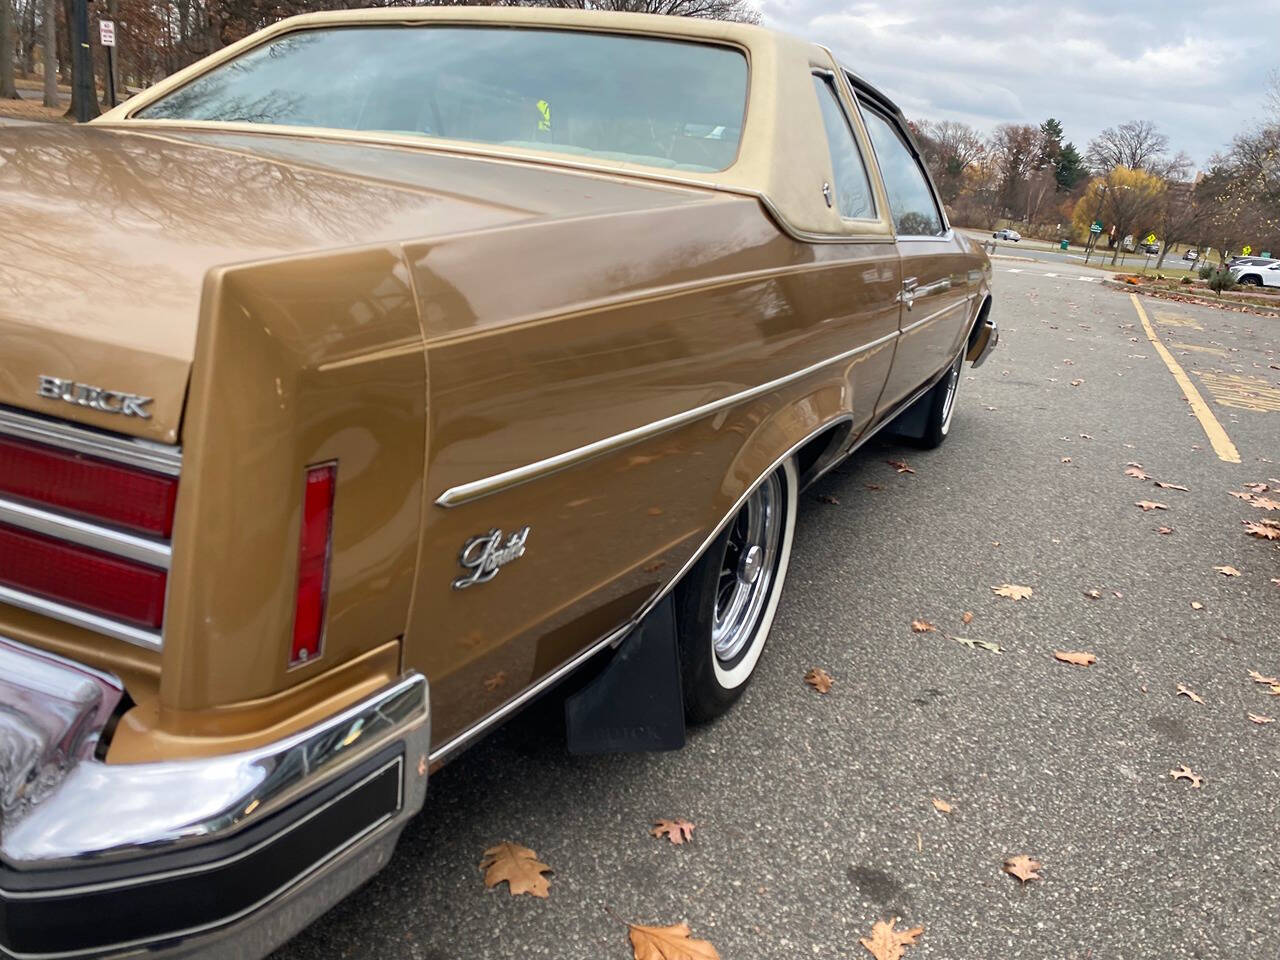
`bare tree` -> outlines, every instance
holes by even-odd
[[[1044,135],[1039,126],[1026,124],[1001,124],[995,128],[988,144],[988,150],[999,181],[999,204],[1006,215],[1021,214],[1026,207],[1026,187],[1028,178],[1044,164]]]
[[[43,102],[45,107],[55,107],[59,105],[57,85],[58,60],[57,51],[57,34],[56,11],[57,0],[43,0],[42,11]]]
[[[1177,243],[1198,239],[1205,220],[1206,209],[1198,201],[1193,184],[1182,182],[1171,182],[1166,185],[1157,213],[1156,228],[1161,240],[1161,250],[1155,269],[1160,269],[1171,246]]]
[[[1172,158],[1168,156],[1170,146],[1168,137],[1158,131],[1153,122],[1135,119],[1104,130],[1089,143],[1087,158],[1096,173],[1103,176],[1116,167],[1143,170],[1163,176],[1169,173],[1168,166],[1172,164],[1185,166],[1189,162],[1184,153]]]
[[[14,24],[14,11],[10,0],[0,0],[0,99],[17,99],[18,95],[15,84],[15,66],[14,57],[15,47]]]
[[[966,177],[983,158],[986,148],[981,136],[975,129],[964,123],[952,121],[922,121],[913,125],[924,159],[946,204],[954,203],[964,187]]]

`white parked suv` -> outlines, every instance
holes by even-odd
[[[1260,263],[1236,264],[1229,268],[1232,275],[1238,284],[1280,288],[1280,260]]]

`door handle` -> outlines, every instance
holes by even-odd
[[[904,304],[908,310],[912,309],[918,285],[918,278],[914,277],[908,277],[903,279],[902,284],[902,290],[899,295],[900,302]]]

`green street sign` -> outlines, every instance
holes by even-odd
[[[1102,226],[1099,222],[1094,222],[1090,227],[1090,233],[1094,234],[1098,234],[1102,232]]]
[[[1268,251],[1262,251],[1260,256],[1264,258],[1271,258],[1271,253]]]

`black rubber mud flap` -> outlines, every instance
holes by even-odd
[[[666,596],[622,642],[612,661],[594,681],[565,701],[568,750],[576,755],[677,750],[685,745],[685,721],[672,596]]]

